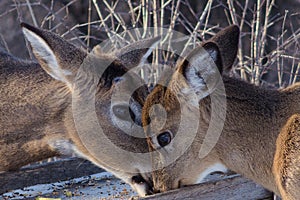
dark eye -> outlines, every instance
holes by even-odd
[[[121,77],[115,77],[113,80],[114,85],[115,84],[122,81],[124,79]]]
[[[166,131],[167,132],[164,132],[160,134],[157,136],[157,140],[160,146],[163,147],[167,145],[171,142],[171,136],[170,132]]]

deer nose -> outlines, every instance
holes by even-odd
[[[132,177],[132,182],[135,183],[140,184],[146,182],[142,176],[141,175],[137,175]]]
[[[147,181],[140,175],[135,175],[137,176],[133,176],[131,179],[133,180],[131,180],[133,184],[142,185],[144,186],[143,189],[145,193],[145,195],[150,195],[154,194],[153,189],[153,183],[151,181]]]

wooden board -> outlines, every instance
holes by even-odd
[[[154,195],[144,198],[139,198],[145,200],[167,200],[186,199],[190,200],[195,199],[201,199],[218,200],[222,199],[231,200],[250,199],[248,200],[261,199],[273,199],[272,193],[251,181],[238,175],[229,175],[231,176],[226,176],[222,179],[183,188]],[[34,166],[27,167],[15,172],[7,172],[0,174],[0,194],[11,190],[33,185],[45,183],[51,183],[89,175],[105,171],[97,167],[86,160],[75,158],[66,159]]]
[[[97,173],[103,172],[104,170],[85,160],[77,158],[69,158],[65,159],[56,161],[27,167],[23,168],[19,171],[11,172],[0,173],[0,194],[4,193],[10,190],[17,189],[38,184],[47,183],[51,183],[70,179],[89,175]]]
[[[241,200],[270,199],[273,197],[272,193],[266,190],[260,186],[253,182],[249,180],[238,175],[234,175],[227,178],[217,181],[209,182],[178,189],[164,193],[158,194],[143,198],[143,200],[175,200],[179,199],[192,200],[206,199],[211,200],[224,200],[222,199],[231,200]]]

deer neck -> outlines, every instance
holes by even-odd
[[[284,97],[287,104],[286,106],[289,108],[289,113],[290,115],[298,113],[300,113],[300,100],[299,102],[300,96],[300,82],[298,82],[286,88],[279,90],[280,92]]]
[[[5,157],[1,159],[6,167],[1,167],[5,170],[5,168],[11,169],[11,164],[17,168],[24,164],[36,161],[57,155],[57,153],[50,147],[48,143],[58,138],[64,138],[64,130],[62,122],[67,105],[67,93],[62,84],[55,81],[36,63],[30,62],[21,62],[13,64],[10,61],[10,65],[1,66],[0,71],[0,89],[1,95],[0,112],[1,116],[0,121],[0,143],[3,148],[0,149]],[[18,159],[23,161],[18,164]]]
[[[290,107],[291,96],[296,96],[294,92],[290,94],[284,91],[265,89],[254,86],[242,81],[227,77],[224,77],[224,82],[226,93],[227,103],[226,118],[222,134],[216,146],[217,153],[221,162],[227,166],[228,168],[249,178],[264,186],[264,187],[277,193],[278,191],[272,171],[272,167],[273,163],[276,146],[276,140],[279,133],[291,114],[297,111]]]

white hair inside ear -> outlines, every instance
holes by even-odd
[[[23,32],[26,38],[30,44],[32,48],[34,54],[37,58],[38,59],[43,61],[45,65],[42,65],[43,69],[51,76],[55,79],[63,82],[67,84],[69,88],[71,88],[71,84],[66,77],[72,75],[72,72],[61,68],[54,53],[45,40],[38,35],[28,29],[24,28],[23,27]]]
[[[190,88],[185,88],[181,91],[186,94],[191,92],[195,93],[197,97],[197,101],[198,101],[204,98],[214,91],[218,82],[220,79],[220,74],[219,69],[216,64],[218,57],[218,49],[212,49],[206,50],[203,48],[197,48],[187,57],[188,65],[184,70],[186,81]]]

